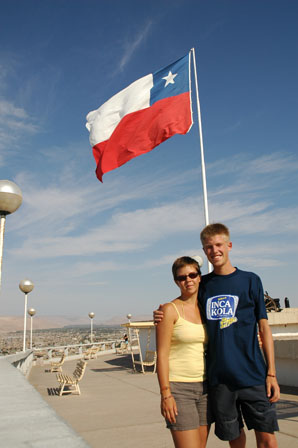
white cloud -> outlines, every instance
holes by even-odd
[[[75,236],[71,234],[75,227],[61,227],[61,232],[52,230],[49,234],[49,227],[47,227],[47,233],[38,237],[35,233],[33,237],[29,235],[20,248],[11,249],[12,253],[19,257],[25,256],[35,258],[70,256],[86,256],[99,253],[124,252],[140,250],[149,246],[153,243],[174,234],[196,231],[203,226],[202,212],[194,205],[192,199],[183,201],[135,211],[114,213],[105,224],[88,229],[85,233]],[[236,200],[232,202],[219,202],[211,207],[217,212],[215,221],[220,220],[229,224],[231,228],[239,233],[248,234],[267,232],[274,234],[282,233],[286,230],[290,232],[297,232],[297,227],[298,209],[294,209],[285,214],[285,210],[268,211],[264,203],[247,204]],[[273,229],[271,224],[273,217],[275,224]],[[73,206],[70,201],[70,211]]]
[[[289,234],[293,235],[298,233],[298,228],[297,224],[298,220],[298,207],[281,208],[276,208],[265,211],[267,212],[256,215],[248,215],[240,218],[231,223],[231,227],[235,229],[239,233],[250,235],[258,233],[262,233],[273,236],[284,234]]]
[[[13,102],[11,102],[4,100],[0,100],[0,147],[5,154],[14,149],[16,149],[26,134],[33,134],[37,133],[39,129],[32,118],[28,114],[25,109],[15,106]]]
[[[150,183],[146,178],[119,180],[110,183],[110,187],[102,196],[99,184],[89,185],[83,177],[78,181],[75,173],[69,173],[66,179],[62,173],[54,185],[44,186],[36,185],[32,176],[22,173],[17,178],[17,184],[22,185],[23,203],[20,213],[22,219],[15,219],[11,227],[23,235],[22,247],[11,249],[15,256],[38,258],[87,255],[93,254],[143,250],[156,242],[174,234],[196,231],[203,226],[202,197],[198,195],[196,200],[188,198],[174,202],[168,202],[163,199],[161,204],[152,206],[149,197],[164,198],[168,192],[194,179],[196,174],[196,169],[185,173],[181,173],[177,176],[161,176],[161,183]],[[297,233],[298,208],[292,207],[278,207],[268,200],[263,200],[263,185],[258,182],[253,182],[254,196],[248,195],[250,178],[245,176],[241,186],[237,178],[230,177],[229,195],[225,189],[225,196],[230,200],[222,200],[223,192],[217,192],[215,197],[210,189],[210,220],[227,222],[233,231],[247,235],[266,233],[273,235],[285,232]],[[254,166],[268,166],[268,160],[262,157],[258,160],[252,161],[239,158],[238,166],[240,173],[245,169],[249,172],[254,172]],[[270,157],[272,171],[277,164],[294,169],[296,161],[292,155],[282,158],[277,154]],[[126,207],[128,202],[139,200],[148,204],[144,207],[124,212],[120,209]],[[230,161],[218,161],[218,170],[224,163],[229,166]]]
[[[249,170],[253,173],[257,174],[261,173],[276,173],[274,172],[282,173],[286,176],[288,172],[297,171],[298,169],[298,160],[292,154],[282,153],[272,153],[268,155],[261,156],[257,159],[253,160],[248,164]]]
[[[29,137],[38,133],[45,129],[47,117],[52,113],[59,103],[56,95],[57,85],[60,80],[60,68],[50,65],[48,62],[44,65],[39,65],[29,76],[26,66],[27,62],[21,55],[13,54],[1,54],[2,62],[0,66],[0,145],[2,159],[1,164],[10,155],[23,148],[26,141]]]
[[[294,154],[277,152],[269,155],[259,157],[255,159],[251,159],[246,155],[240,155],[225,160],[221,159],[207,166],[207,180],[214,184],[214,188],[209,191],[209,198],[211,205],[215,198],[218,202],[220,197],[239,198],[241,195],[251,202],[267,199],[267,206],[273,207],[277,196],[283,195],[286,201],[289,194],[293,194],[293,186],[290,184],[296,182],[298,171],[298,161]],[[226,181],[226,174],[229,178],[229,182]]]
[[[285,177],[289,172],[298,171],[298,162],[297,157],[293,154],[285,152],[275,152],[252,159],[247,153],[243,154],[240,150],[237,156],[226,159],[218,159],[214,162],[207,165],[207,169],[208,175],[213,177],[218,176],[219,172],[223,172],[223,168],[228,168],[229,172],[233,175],[233,178],[242,178],[248,176],[258,176],[262,174],[266,175],[276,173]]]
[[[193,209],[193,201],[189,200],[163,206],[123,213],[115,213],[106,224],[89,229],[84,234],[77,236],[63,236],[63,229],[58,235],[54,232],[37,237],[35,233],[33,237],[29,235],[20,248],[11,249],[11,253],[19,257],[31,257],[36,258],[57,257],[75,255],[81,255],[85,256],[98,253],[133,251],[143,249],[152,243],[167,235],[183,231],[189,231],[196,230],[199,217],[199,212]],[[185,216],[191,214],[192,219],[185,220]]]
[[[28,115],[24,109],[17,107],[13,104],[9,102],[4,100],[0,100],[0,116],[2,120],[4,116],[11,116],[17,118],[23,119],[27,119]]]
[[[121,59],[120,60],[119,67],[121,71],[123,70],[132,57],[135,52],[146,38],[153,24],[152,20],[148,20],[146,24],[142,28],[140,32],[136,35],[135,35],[133,41],[129,40],[125,43],[123,55]]]
[[[19,173],[14,180],[21,187],[23,194],[23,204],[18,214],[22,219],[12,219],[11,228],[29,234],[34,230],[35,238],[39,235],[65,235],[78,228],[82,224],[86,225],[86,216],[90,222],[91,217],[100,215],[107,211],[112,210],[129,202],[144,199],[163,196],[189,181],[197,175],[195,170],[181,173],[175,177],[161,173],[159,182],[150,183],[150,174],[143,176],[137,180],[137,187],[135,179],[120,177],[109,183],[109,188],[105,189],[97,182],[90,184],[86,177],[78,174],[79,163],[75,168],[73,161],[69,161],[65,154],[72,154],[75,161],[77,152],[82,150],[82,145],[77,148],[72,147],[72,152],[67,149],[63,154],[58,147],[48,151],[49,159],[58,160],[61,167],[60,173],[55,173],[47,186],[45,184],[45,179],[38,180],[29,173]],[[108,219],[103,214],[100,221]]]
[[[240,128],[242,125],[241,121],[239,120],[229,126],[225,128],[224,132],[227,133],[232,133],[236,130]]]

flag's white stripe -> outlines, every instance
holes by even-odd
[[[96,110],[88,113],[86,126],[90,133],[89,139],[92,147],[101,142],[109,139],[117,125],[124,116],[128,114],[145,108],[150,106],[150,90],[153,86],[153,75],[150,74],[137,80],[123,90],[116,94]]]

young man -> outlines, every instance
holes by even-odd
[[[254,429],[258,448],[277,448],[277,443],[274,433],[278,428],[274,404],[279,398],[279,388],[276,377],[273,340],[268,323],[261,280],[258,276],[250,272],[242,271],[232,266],[229,257],[229,253],[232,248],[228,227],[218,223],[206,226],[201,233],[201,240],[205,254],[214,267],[213,272],[202,277],[201,285],[199,291],[199,301],[205,315],[209,340],[209,345],[207,361],[209,388],[215,419],[215,433],[220,439],[229,441],[232,448],[244,448],[246,440],[242,420],[243,416],[248,429]],[[261,339],[265,362],[259,346],[257,334],[258,329]]]

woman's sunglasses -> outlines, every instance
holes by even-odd
[[[199,273],[197,272],[191,272],[191,273],[184,275],[180,275],[176,277],[176,280],[179,282],[185,281],[189,276],[190,279],[194,279],[198,277],[199,275]]]

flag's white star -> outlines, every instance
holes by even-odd
[[[174,78],[178,75],[176,74],[172,74],[172,73],[170,70],[167,76],[162,78],[162,79],[166,80],[166,82],[164,86],[165,87],[167,87],[168,84],[173,84],[175,83]]]

